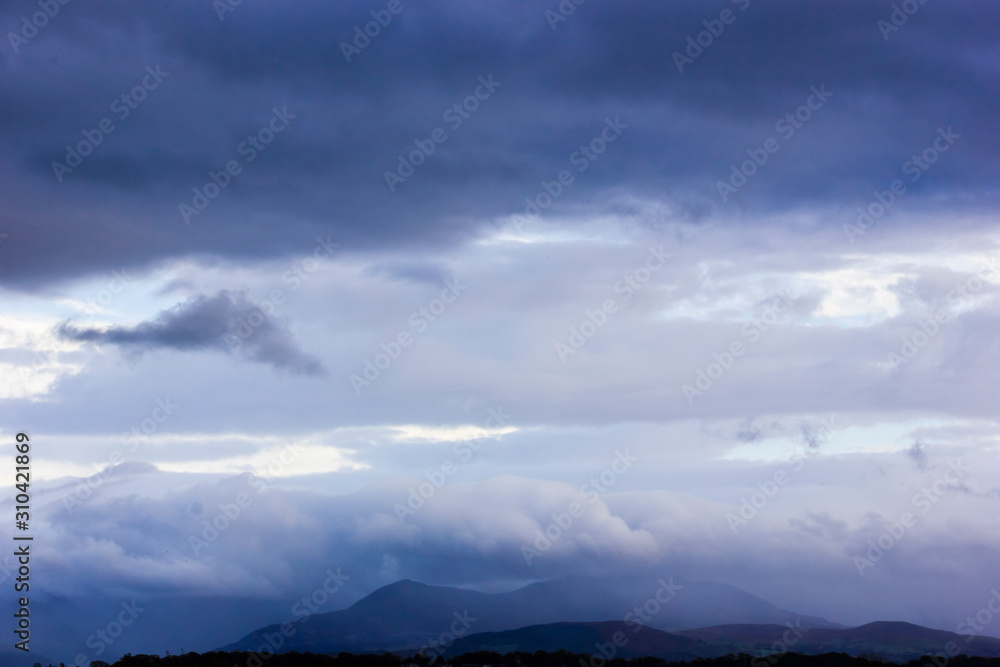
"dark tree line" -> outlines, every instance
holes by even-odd
[[[389,653],[360,655],[347,653],[332,655],[293,652],[272,655],[247,652],[212,652],[203,654],[189,653],[177,656],[125,655],[110,667],[480,667],[487,665],[494,667],[863,667],[884,666],[888,661],[877,655],[855,657],[842,653],[815,655],[784,653],[762,657],[743,654],[711,658],[700,658],[685,662],[671,661],[655,657],[605,660],[601,657],[564,651],[527,653],[515,652],[504,654],[480,650],[451,658],[434,660],[424,655],[404,657]],[[1000,667],[1000,658],[986,658],[961,655],[948,659],[925,656],[903,664],[899,667]],[[94,661],[90,667],[103,667],[104,663]]]

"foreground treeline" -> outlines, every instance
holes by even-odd
[[[293,652],[273,655],[244,652],[217,652],[163,657],[144,655],[127,655],[114,663],[112,667],[465,667],[489,665],[496,667],[868,667],[889,663],[882,656],[853,657],[843,653],[808,655],[786,653],[760,657],[743,654],[676,662],[653,657],[605,660],[601,657],[564,651],[527,653],[515,652],[504,654],[482,651],[449,658],[433,660],[423,655],[403,658],[393,654],[378,654],[358,655],[342,653],[337,656]],[[962,655],[953,658],[929,657],[904,663],[899,667],[1000,667],[1000,658],[969,657]],[[102,663],[94,662],[92,667]]]

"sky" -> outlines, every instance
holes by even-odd
[[[402,0],[342,3],[215,0],[144,3],[0,2],[0,415],[0,448],[6,461],[1,540],[14,535],[16,433],[29,434],[31,447],[32,600],[39,650],[98,657],[85,639],[133,599],[150,610],[104,654],[215,649],[280,616],[339,567],[349,578],[326,612],[401,578],[498,592],[560,575],[641,572],[730,583],[785,608],[850,625],[897,619],[952,631],[985,606],[1000,582],[1000,424],[997,417],[1000,305],[1000,132],[1000,9],[987,1],[888,0],[610,2],[579,0],[476,3]],[[5,605],[16,601],[10,557],[0,568]],[[585,509],[566,527],[552,524],[575,502]]]

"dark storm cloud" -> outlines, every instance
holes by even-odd
[[[211,4],[68,6],[17,53],[4,44],[0,135],[5,157],[1,229],[8,234],[0,280],[23,287],[199,251],[244,258],[287,254],[317,233],[333,234],[348,248],[443,245],[466,240],[517,211],[562,169],[572,169],[571,154],[600,133],[606,118],[620,117],[630,128],[577,178],[547,212],[614,213],[621,195],[657,200],[696,216],[758,216],[805,207],[851,211],[899,177],[904,162],[931,144],[938,129],[951,127],[962,138],[913,184],[899,208],[932,201],[937,205],[991,206],[987,190],[997,177],[995,118],[999,116],[994,30],[998,9],[985,3],[926,4],[885,40],[876,23],[892,14],[891,2],[822,2],[797,5],[756,0],[752,2],[586,3],[553,30],[545,14],[559,3],[544,1],[495,5],[411,2],[348,64],[340,48],[384,3],[337,5],[316,2],[241,4],[220,20]],[[779,138],[780,150],[724,204],[715,185],[769,137]],[[188,226],[177,210],[232,159],[243,169]],[[106,116],[116,127],[60,184],[51,167]],[[438,127],[449,137],[391,193],[384,175]],[[296,117],[251,163],[237,151],[244,140],[266,127],[273,108],[286,109]],[[776,133],[775,122],[804,104],[815,85],[833,94],[792,137]],[[736,18],[679,73],[674,56],[728,8]],[[112,102],[141,83],[148,65],[170,73],[123,119],[111,111]],[[456,128],[444,113],[476,92],[479,78],[492,75],[500,85]],[[32,5],[12,3],[0,12],[0,24],[14,29]]]
[[[57,331],[62,338],[82,342],[92,342],[119,345],[140,353],[157,348],[166,348],[180,351],[203,350],[237,351],[247,359],[299,374],[319,376],[325,373],[320,362],[302,351],[288,331],[242,293],[223,290],[213,296],[200,295],[159,314],[155,319],[131,327],[115,326],[105,329],[77,327],[68,322],[61,324]]]

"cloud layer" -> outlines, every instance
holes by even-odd
[[[390,246],[428,247],[458,244],[518,212],[592,143],[611,116],[629,125],[618,141],[605,148],[546,213],[599,215],[629,211],[622,194],[664,202],[679,220],[745,219],[809,209],[846,219],[897,178],[904,178],[908,193],[897,209],[979,211],[994,204],[996,89],[994,9],[978,3],[958,7],[926,5],[887,40],[879,26],[893,8],[867,2],[824,2],[792,7],[768,2],[581,7],[563,22],[550,22],[558,4],[539,0],[508,8],[501,19],[488,9],[431,2],[405,9],[348,63],[342,48],[380,7],[344,7],[309,1],[281,11],[275,5],[242,6],[222,18],[200,3],[181,2],[154,9],[116,3],[89,12],[68,8],[19,51],[4,50],[3,84],[10,93],[3,119],[6,255],[0,281],[24,287],[195,252],[261,258],[286,254],[317,233],[330,233],[353,251]],[[716,186],[772,137],[780,148],[724,203]],[[904,164],[934,144],[939,128],[949,128],[962,137],[914,183],[901,173]],[[392,192],[385,179],[439,128],[448,137]],[[87,135],[104,137],[60,183],[53,170]],[[227,183],[187,225],[178,208],[214,192],[215,181]],[[674,54],[692,51],[688,38],[712,42],[679,73]],[[699,36],[726,9],[734,19],[716,38]],[[500,82],[485,101],[476,98],[480,76]],[[812,100],[814,86],[831,92],[818,110],[799,109]],[[295,115],[279,133],[269,132],[276,110]],[[5,25],[17,26],[22,9],[10,4],[0,17]],[[147,67],[162,69],[153,90]],[[115,127],[108,134],[99,129],[104,117]],[[230,161],[241,171],[226,178]]]
[[[46,25],[29,30],[36,3],[1,6],[0,122],[1,451],[23,430],[33,437],[42,636],[66,638],[52,650],[69,664],[99,620],[136,598],[150,611],[109,653],[213,648],[286,615],[336,565],[353,577],[331,610],[399,578],[499,590],[566,573],[641,572],[729,582],[784,607],[846,623],[902,619],[949,630],[982,607],[997,583],[996,392],[1000,280],[997,8],[985,3],[693,1],[613,3],[532,0],[504,5],[404,0],[395,14],[384,3],[204,3],[184,0],[161,6],[63,4]],[[584,509],[549,547],[539,537],[575,503]]]

